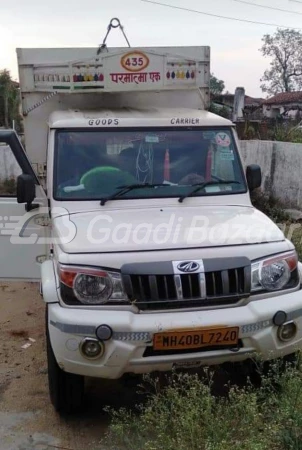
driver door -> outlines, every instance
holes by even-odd
[[[0,130],[0,279],[7,279],[35,281],[40,280],[40,265],[49,255],[49,249],[47,244],[49,233],[49,218],[47,204],[47,197],[34,172],[19,139],[13,130]],[[35,181],[36,195],[33,211],[26,212],[26,205],[17,202],[17,182],[18,176],[23,173],[32,176]]]

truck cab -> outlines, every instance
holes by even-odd
[[[243,361],[258,355],[267,360],[292,354],[301,346],[301,283],[300,266],[294,246],[271,220],[251,205],[250,192],[261,185],[261,169],[254,164],[243,169],[235,127],[231,122],[207,111],[209,100],[209,47],[111,49],[99,56],[94,49],[18,49],[18,57],[25,132],[25,151],[17,135],[11,130],[0,131],[0,150],[11,155],[6,171],[17,180],[12,192],[1,191],[0,204],[5,225],[1,227],[0,278],[39,281],[46,308],[46,332],[50,396],[55,409],[65,413],[82,407],[85,377],[117,379],[128,373],[140,374],[182,368]]]

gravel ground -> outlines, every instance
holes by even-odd
[[[66,419],[60,418],[54,411],[48,396],[47,375],[45,352],[44,325],[44,304],[39,294],[37,285],[28,283],[0,283],[0,450],[52,450],[57,449],[76,450],[103,449],[100,442],[106,431],[109,421],[108,415],[103,411],[104,404],[115,407],[131,405],[136,401],[136,392],[137,388],[134,384],[125,386],[125,381],[114,382],[108,381],[90,380],[87,389],[87,404],[82,414]],[[32,344],[27,348],[21,348],[27,344]]]

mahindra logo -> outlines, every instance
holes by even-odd
[[[186,261],[179,263],[177,267],[179,271],[189,273],[194,272],[199,269],[200,265],[196,262],[192,261]]]

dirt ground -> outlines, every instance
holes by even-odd
[[[24,283],[0,283],[0,450],[51,450],[55,449],[74,450],[104,449],[100,442],[104,435],[110,419],[103,409],[104,405],[117,407],[129,405],[136,401],[137,386],[132,384],[125,389],[125,381],[114,382],[108,381],[90,380],[87,389],[85,411],[81,415],[66,419],[60,418],[54,411],[49,399],[48,394],[44,330],[44,304],[41,298],[36,284]],[[21,348],[27,344],[32,344],[27,348]]]
[[[132,407],[147,398],[137,392],[142,390],[137,385],[142,383],[142,379],[124,379],[116,381],[91,379],[87,381],[85,409],[76,416],[61,418],[54,410],[49,400],[46,363],[44,319],[45,308],[37,284],[23,283],[0,283],[0,450],[107,450],[102,443],[110,418],[104,407],[109,406],[116,408],[123,407]],[[225,388],[231,380],[239,385],[245,382],[240,373],[234,372],[230,379],[228,373],[219,370],[214,377],[213,391],[217,395],[225,395]],[[165,382],[159,374],[160,384]],[[28,344],[27,348],[21,348]]]

